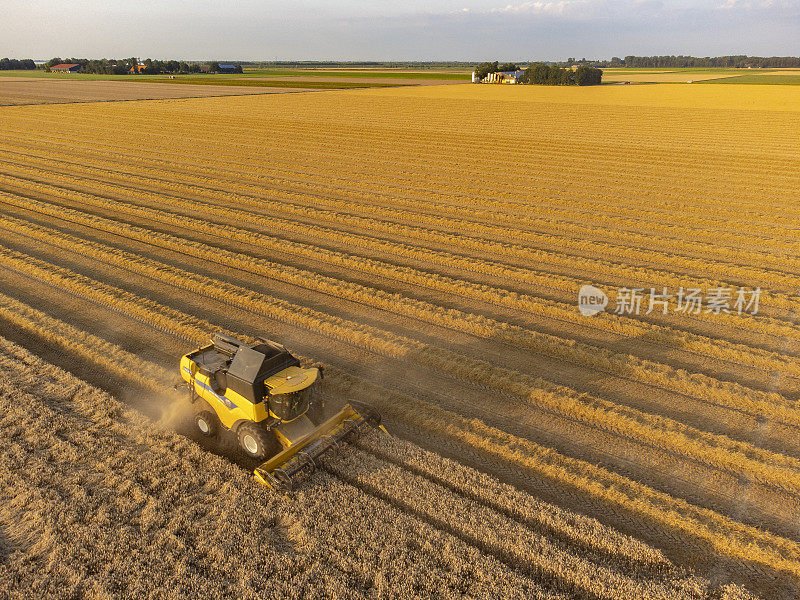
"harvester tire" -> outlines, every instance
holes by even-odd
[[[219,430],[219,420],[216,414],[210,410],[202,410],[194,414],[194,422],[199,432],[206,437],[212,437],[216,436]]]
[[[256,459],[263,460],[275,454],[279,449],[279,445],[273,434],[257,424],[250,422],[245,422],[238,428],[237,433],[240,449],[248,456]]]

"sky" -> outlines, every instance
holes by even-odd
[[[570,57],[607,59],[613,56],[669,54],[704,56],[743,54],[763,56],[800,54],[800,0],[572,0],[544,1],[492,0],[359,0],[223,1],[215,0],[0,0],[0,57],[46,59],[54,57],[109,58],[128,57],[187,60],[502,60],[563,60]]]

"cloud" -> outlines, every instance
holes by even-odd
[[[573,0],[564,0],[557,2],[547,2],[537,1],[533,2],[529,1],[514,5],[510,4],[504,7],[490,9],[490,12],[495,13],[539,14],[552,15],[562,15],[570,8],[578,4],[584,4],[586,3]]]
[[[727,10],[750,10],[757,9],[789,10],[798,7],[798,2],[791,0],[762,0],[758,1],[744,0],[726,0],[717,7]]]

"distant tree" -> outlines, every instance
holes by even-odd
[[[563,82],[564,73],[566,70],[556,65],[551,65],[549,70],[547,83],[550,85],[561,85]]]
[[[602,75],[602,70],[598,69],[598,68],[582,65],[575,70],[574,77],[575,84],[579,86],[594,85],[598,85],[601,83]]]
[[[530,84],[541,85],[592,85],[599,84],[602,71],[596,68],[585,65],[580,65],[574,71],[570,68],[563,68],[556,65],[549,65],[542,63],[531,63],[525,71],[521,82]]]
[[[550,71],[550,67],[548,65],[541,63],[532,63],[526,70],[526,78],[528,83],[540,85],[544,85],[548,83]]]
[[[507,72],[520,70],[516,63],[503,63],[498,66],[497,69],[498,72]]]
[[[476,76],[478,80],[482,80],[490,73],[498,72],[499,68],[499,63],[496,61],[492,62],[487,62],[481,63],[475,67]]]
[[[213,73],[215,73],[219,72],[220,66],[218,61],[211,61],[209,64],[209,71]]]
[[[35,70],[36,66],[33,60],[29,59],[18,59],[2,58],[0,61],[0,70]]]

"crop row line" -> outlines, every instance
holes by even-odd
[[[437,528],[465,540],[469,544],[497,558],[514,569],[529,574],[536,580],[574,597],[591,599],[644,598],[660,598],[667,600],[680,595],[678,590],[666,588],[653,581],[641,581],[568,552],[516,521],[463,497],[455,501],[445,488],[364,453],[347,453],[325,463],[324,468],[344,481],[380,498],[404,512],[413,514]]]
[[[139,175],[139,171],[129,165],[94,159],[90,162],[66,161],[64,157],[50,152],[55,158],[26,154],[5,148],[7,156],[34,159],[37,168],[49,163],[61,173],[78,168],[82,179],[91,172],[102,182],[117,181],[127,187],[136,182],[149,188],[157,185],[179,194],[199,194],[205,197],[224,197],[237,205],[245,204],[263,209],[278,199],[306,209],[316,209],[321,204],[331,210],[338,210],[361,217],[364,212],[384,220],[430,226],[441,232],[467,230],[491,238],[508,239],[511,229],[490,225],[498,222],[498,214],[483,207],[469,209],[470,219],[464,219],[464,206],[448,206],[423,198],[408,199],[387,195],[347,192],[349,199],[319,195],[319,182],[309,183],[309,178],[287,179],[258,173],[257,183],[246,184],[240,171],[235,185],[236,191],[230,189],[230,182],[205,173],[195,176],[188,174],[186,169],[180,168],[180,182],[176,181],[177,170],[148,168],[146,177]],[[800,242],[772,237],[760,237],[753,232],[751,225],[747,235],[673,224],[652,224],[648,232],[637,231],[642,219],[621,219],[594,213],[592,235],[629,247],[639,248],[657,245],[659,253],[680,248],[680,254],[691,257],[704,254],[725,256],[731,261],[750,261],[746,264],[770,265],[776,268],[793,268],[797,261],[787,258],[787,253],[800,252]],[[516,226],[513,231],[522,231],[522,238],[538,240],[541,232],[558,232],[562,236],[581,238],[587,234],[585,224],[553,218],[553,214],[574,215],[573,211],[561,208],[542,216],[539,210],[520,222],[519,214],[505,222]],[[762,248],[768,243],[772,252],[741,248],[742,241]],[[783,255],[775,255],[778,249],[784,249]],[[673,235],[663,237],[665,230]],[[710,241],[702,241],[701,234]],[[620,229],[625,224],[631,229]],[[524,229],[516,229],[524,223]],[[238,192],[248,190],[246,195]]]
[[[455,149],[463,149],[464,143],[459,139],[445,141],[440,132],[426,137],[425,132],[417,131],[407,135],[411,143],[404,143],[402,130],[393,130],[391,144],[387,143],[383,132],[370,137],[368,127],[353,134],[353,128],[338,128],[334,136],[329,132],[336,127],[330,123],[324,132],[318,127],[312,128],[304,123],[303,139],[295,127],[291,138],[295,149],[305,142],[320,150],[329,148],[334,156],[344,149],[349,156],[360,151],[359,158],[379,160],[392,152],[402,152],[407,159],[419,161],[420,165],[440,162],[453,170],[463,163],[454,164],[450,159]],[[589,177],[595,171],[605,174],[609,172],[617,173],[622,177],[637,176],[629,170],[631,161],[636,160],[636,166],[650,165],[654,170],[647,179],[657,176],[674,185],[673,181],[663,175],[662,167],[666,159],[653,156],[656,149],[649,147],[637,157],[634,149],[628,146],[620,147],[618,158],[609,155],[605,146],[601,152],[584,143],[577,149],[565,148],[561,139],[549,141],[545,138],[527,144],[523,137],[507,143],[507,151],[514,155],[505,166],[531,175],[533,164],[542,164],[540,155],[544,149],[557,160],[575,156],[576,151],[587,160],[599,161],[598,168],[588,170]],[[198,138],[185,137],[197,120],[183,121],[178,116],[167,126],[160,119],[149,129],[145,120],[131,118],[131,126],[139,124],[137,133],[169,140],[180,134],[185,139],[198,142],[207,147],[220,144],[206,137]],[[769,160],[756,167],[738,157],[730,159],[724,168],[742,171],[748,176],[754,173],[763,173],[765,169],[775,169],[777,178],[791,178],[791,167],[777,168],[772,155]],[[484,142],[485,148],[481,149],[481,138],[472,135],[466,142],[472,151],[465,159],[480,162],[483,156],[491,154],[494,160],[498,159],[496,145],[502,140],[492,139],[492,144]],[[661,150],[672,164],[678,162],[686,173],[706,167],[707,152],[695,160],[667,150]],[[241,136],[231,131],[224,138],[226,142],[255,148],[249,127],[241,125]],[[375,144],[386,143],[386,152],[370,153],[366,148],[375,149]],[[277,130],[286,130],[287,122],[274,123]],[[619,167],[621,158],[625,159],[625,168]],[[703,181],[707,181],[707,171],[701,173]],[[280,143],[280,138],[272,138],[271,143]],[[93,127],[82,122],[81,128]],[[260,120],[258,125],[265,126],[264,120]],[[788,161],[793,167],[797,161]],[[227,123],[228,128],[238,128]],[[470,164],[465,171],[476,165]],[[768,182],[775,182],[774,176]]]
[[[570,306],[416,270],[298,243],[293,243],[263,235],[254,238],[250,232],[227,228],[224,232],[232,239],[251,242],[257,241],[260,248],[316,260],[418,285],[468,298],[481,298],[488,302],[528,311],[555,319],[631,337],[646,336],[649,341],[668,344],[674,347],[756,367],[774,370],[793,376],[797,370],[797,361],[780,355],[721,340],[711,339],[620,316],[600,315],[588,322]],[[338,296],[350,292],[348,299],[401,313],[407,307],[431,305],[396,294],[347,282],[201,243],[146,229],[57,205],[15,196],[0,192],[0,201],[43,214],[183,253],[187,252],[216,262],[223,260],[227,265],[256,274],[288,281]],[[213,235],[221,233],[218,226],[193,218],[171,219],[168,213],[149,211],[152,219],[167,222],[179,230],[188,229]],[[447,316],[447,309],[433,307]],[[501,322],[497,328],[508,327]]]
[[[99,365],[114,375],[138,386],[159,393],[170,379],[174,379],[165,369],[147,362],[117,346],[47,315],[0,292],[0,317],[22,330],[56,344]]]
[[[709,509],[701,508],[588,462],[564,456],[555,451],[485,424],[477,419],[470,419],[415,398],[385,389],[337,370],[328,383],[333,389],[346,396],[368,398],[387,418],[407,423],[435,437],[452,439],[511,465],[515,469],[536,475],[562,488],[570,488],[608,505],[612,512],[627,511],[651,523],[654,530],[661,532],[668,530],[688,538],[708,542],[718,553],[747,562],[754,562],[769,570],[784,570],[800,578],[800,549],[794,542],[733,520]],[[628,521],[632,517],[621,517]]]
[[[266,230],[304,231],[317,236],[339,236],[360,239],[368,237],[346,232],[350,228],[370,232],[373,240],[394,242],[398,236],[446,248],[455,248],[485,256],[502,256],[535,265],[538,261],[574,266],[576,262],[592,263],[598,255],[617,260],[623,259],[657,265],[664,261],[673,267],[680,265],[682,272],[699,271],[710,277],[727,277],[740,284],[756,282],[760,285],[794,293],[797,287],[797,277],[791,274],[800,269],[799,261],[775,259],[781,268],[755,268],[742,264],[694,258],[678,254],[665,254],[658,260],[652,260],[655,252],[582,239],[569,239],[542,233],[530,236],[511,230],[501,230],[496,234],[504,239],[515,240],[523,237],[532,243],[541,244],[540,248],[504,241],[498,242],[483,238],[439,232],[431,229],[345,214],[330,210],[305,208],[278,202],[271,202],[237,194],[226,194],[229,203],[223,204],[207,200],[202,203],[203,212],[225,220],[236,219],[246,220]],[[121,190],[126,199],[132,197],[151,206],[167,203],[174,209],[197,212],[198,200],[189,201],[177,196],[169,196],[81,177],[71,176],[63,172],[55,173],[42,168],[26,168],[3,163],[4,174],[41,177],[44,172],[57,177],[61,182],[82,185],[88,181],[93,190],[119,198]],[[320,221],[328,224],[331,228],[314,225]],[[236,209],[242,205],[258,211]],[[565,251],[550,250],[546,248],[559,248]]]
[[[547,189],[548,179],[540,181],[536,180],[536,171],[528,170],[520,174],[520,180],[525,181],[527,186],[516,192],[515,196],[523,195],[527,197],[530,193],[530,184],[536,183],[539,189]],[[720,202],[726,221],[738,218],[731,215],[727,208],[733,200],[745,200],[732,195],[731,184],[730,180],[725,180],[724,206]],[[294,141],[291,147],[276,149],[281,151],[284,160],[291,157],[293,163],[309,155],[309,152],[299,152]],[[631,188],[629,196],[636,198],[638,208],[642,209],[641,200],[655,189],[651,180],[645,188]],[[435,171],[436,175],[435,179],[423,178],[428,184],[434,180],[438,186],[447,180],[441,171],[452,165],[452,160],[448,159],[448,164],[436,167]],[[771,198],[768,203],[769,212],[765,206],[765,216],[769,216],[770,221],[782,217],[774,215],[775,199]],[[459,184],[455,189],[456,194],[463,193],[465,181],[462,173],[453,178],[454,183]],[[686,210],[697,204],[698,199],[696,193],[685,199],[692,203],[682,202],[681,209]],[[752,205],[752,200],[764,199],[763,185],[754,191],[754,198],[746,200],[748,204]],[[629,172],[623,179],[615,183],[615,189],[619,190],[631,180]],[[658,196],[653,198],[661,205],[666,201],[662,185],[658,189]],[[430,162],[427,161],[423,164],[418,165],[416,171],[420,173],[425,173],[427,169],[431,169]],[[593,211],[597,211],[598,196],[596,191],[590,195]],[[398,161],[389,161],[381,167],[389,173]],[[320,147],[314,146],[314,165],[319,164],[319,157]],[[192,146],[193,157],[197,159],[199,153],[204,145]],[[607,194],[608,178],[601,179],[603,195]],[[369,155],[364,157],[364,161],[375,160],[375,153],[371,149]],[[175,152],[174,144],[170,143],[171,152],[170,156],[173,161],[175,160],[174,152]],[[678,189],[685,190],[687,185],[687,181],[682,181]],[[501,189],[496,192],[503,196],[504,201],[509,199]],[[701,214],[709,215],[708,207],[703,207]],[[611,205],[612,209],[619,205],[619,200],[616,201]],[[333,156],[324,162],[335,162],[335,157]],[[752,222],[752,214],[748,214],[749,220],[744,222]],[[569,188],[573,194],[575,189],[574,184]],[[703,181],[707,183],[708,178],[705,174]],[[351,157],[348,157],[348,164],[352,163]],[[787,210],[791,210],[792,206],[786,206]],[[508,165],[508,168],[513,168],[513,165]],[[152,147],[148,151],[155,151]],[[331,164],[329,168],[337,165]],[[374,172],[376,168],[370,169]],[[597,170],[603,172],[602,168]],[[563,192],[558,195],[563,196]],[[340,150],[337,145],[335,148]],[[429,187],[426,192],[430,191]]]
[[[610,196],[606,190],[599,198],[595,192],[582,199],[575,197],[576,189],[572,186],[568,193],[571,204],[583,203],[593,217],[602,216],[599,207],[607,205],[614,215],[606,217],[612,220],[619,216],[620,210],[629,211],[633,221],[641,221],[643,216],[652,214],[654,219],[660,219],[653,226],[662,226],[664,218],[673,219],[676,209],[682,212],[682,224],[690,219],[707,227],[718,227],[724,223],[727,228],[737,222],[741,233],[753,236],[754,213],[750,210],[745,218],[732,215],[727,210],[716,220],[709,219],[709,210],[701,206],[697,216],[691,217],[684,212],[697,204],[697,194],[676,203],[670,203],[660,194],[658,201],[646,206],[642,204],[643,198],[641,191],[635,192],[636,206],[624,207],[624,197]],[[502,200],[480,196],[480,204],[507,210],[513,206],[515,215],[520,210],[530,210],[539,215],[545,205],[549,213],[574,216],[574,205],[568,211],[563,208],[563,199],[550,201],[542,197],[534,204],[519,201],[519,196],[530,197],[530,189],[526,188],[509,197],[503,190],[494,190],[494,195],[503,196]],[[369,177],[375,177],[375,169],[352,173],[349,179],[342,178],[343,166],[321,163],[316,158],[312,165],[315,171],[301,172],[299,177],[306,180],[329,172],[326,182],[337,180],[351,187]],[[454,196],[439,194],[427,187],[422,195],[416,194],[413,199],[426,202],[432,197],[437,205],[452,203],[462,204],[465,197],[472,207],[477,198],[464,194],[463,187]],[[783,232],[796,221],[787,215],[784,224],[782,216],[774,214],[774,202],[770,201],[770,212],[764,214],[765,222],[761,224],[769,227],[773,233]],[[149,146],[147,159],[148,169],[154,164],[173,166],[176,161],[176,150],[172,145],[169,152],[159,153]],[[399,174],[391,180],[390,191],[409,193],[414,180],[404,178]],[[252,168],[252,161],[243,162],[217,157],[214,161],[232,165],[240,176]],[[62,145],[70,157],[75,156],[74,140],[68,145],[59,143],[50,138],[44,138],[48,149]],[[207,161],[191,166],[184,161],[181,165],[181,175],[190,168],[200,174],[208,174]],[[123,164],[145,160],[141,155],[121,154]],[[259,171],[251,171],[255,176],[274,167],[279,157],[273,157],[270,163],[259,167]],[[296,171],[299,159],[295,156],[284,168]],[[28,130],[20,139],[23,143],[30,144],[31,134]],[[371,192],[383,184],[365,182]],[[198,161],[198,149],[193,147],[191,158]],[[441,184],[441,174],[437,171],[436,183]],[[725,197],[728,204],[733,200],[727,191]],[[108,144],[101,144],[103,148],[119,148]],[[160,154],[164,158],[156,159],[155,154]],[[107,151],[101,157],[109,156]],[[763,197],[763,189],[758,191]],[[465,182],[462,176],[458,181]]]
[[[132,270],[138,269],[152,278],[280,321],[330,337],[384,356],[408,359],[422,366],[450,374],[454,377],[499,390],[532,405],[644,444],[667,448],[677,454],[738,475],[748,472],[757,482],[794,494],[800,492],[800,470],[796,459],[757,448],[749,444],[698,430],[673,420],[652,415],[555,385],[549,382],[399,336],[330,316],[241,288],[144,259],[127,257],[121,254],[121,260]],[[123,310],[164,330],[159,304],[20,253],[0,247],[0,263],[35,279],[46,281],[117,310]],[[772,407],[774,412],[800,418],[791,407]],[[174,309],[164,308],[168,314],[179,315]]]
[[[250,264],[250,272],[257,264],[261,274],[338,297],[404,315],[442,327],[486,338],[492,337],[515,347],[521,347],[590,368],[691,396],[700,391],[701,398],[742,410],[742,401],[745,397],[758,406],[763,403],[789,407],[795,406],[778,394],[760,392],[737,384],[722,382],[702,374],[690,373],[630,355],[535,331],[455,309],[446,309],[427,303],[323,276],[259,259]],[[172,272],[169,265],[148,260],[138,255],[7,217],[0,217],[0,227],[17,232],[34,239],[129,270],[136,270],[135,265],[143,263],[143,274],[149,276],[152,269]],[[229,258],[234,266],[247,266],[247,259],[229,252],[215,259]],[[200,258],[213,255],[213,249],[198,244],[191,252]],[[250,291],[243,288],[233,287],[232,293]],[[187,272],[177,271],[182,276],[188,276]]]
[[[354,246],[363,251],[370,250],[402,257],[499,276],[507,279],[524,281],[537,285],[543,284],[574,293],[579,285],[576,280],[568,281],[550,274],[532,273],[527,269],[500,264],[446,252],[313,226],[303,223],[271,219],[251,213],[204,204],[204,213],[214,215],[226,223],[214,223],[215,228],[230,227],[230,221],[246,223],[250,226],[260,225],[267,231],[291,231],[302,236],[329,240],[335,247]],[[197,203],[181,201],[170,202],[170,211],[163,211],[164,199],[152,200],[143,206],[134,202],[115,200],[28,179],[0,175],[0,181],[24,187],[27,192],[36,191],[46,194],[49,200],[55,197],[85,205],[95,206],[101,211],[115,208],[118,214],[148,214],[148,219],[185,218],[197,214]],[[581,260],[581,263],[591,263],[595,274],[605,274],[617,282],[621,273],[631,281],[648,281],[677,290],[677,284],[706,289],[716,286],[731,287],[724,283],[683,277],[675,273],[661,272],[598,260]],[[781,336],[796,336],[795,328],[782,321],[760,316],[746,315],[702,313],[691,317],[717,324],[729,322],[735,327],[743,327],[762,334],[766,332]],[[773,306],[795,311],[798,302],[788,295],[772,291],[762,296],[762,306]],[[250,230],[249,241],[261,232]],[[560,261],[569,267],[574,258]],[[674,297],[670,306],[676,306]],[[181,208],[183,212],[171,212]]]
[[[564,510],[478,471],[466,471],[457,463],[440,455],[387,436],[366,436],[353,443],[358,448],[450,490],[455,494],[468,498],[501,514],[550,539],[556,539],[566,546],[577,547],[582,555],[590,557],[592,561],[607,563],[611,558],[614,562],[629,561],[625,571],[651,574],[667,572],[671,566],[662,553],[636,539],[604,526],[594,519]]]
[[[730,182],[726,182],[725,197],[728,203],[731,199],[730,186]],[[175,150],[173,142],[174,138],[173,136],[165,136],[165,139],[169,140],[169,146],[172,150],[173,155]],[[640,190],[634,194],[639,202],[641,198],[642,191]],[[437,170],[437,174],[436,181],[440,180],[442,177],[441,169]],[[370,150],[370,154],[369,157],[364,157],[367,161],[370,157],[374,159],[375,155],[374,151]],[[532,177],[530,170],[525,173],[525,178],[527,183],[529,177]],[[204,145],[200,144],[193,146],[193,152],[197,152],[198,148],[202,147]],[[758,192],[759,197],[763,197],[764,194],[763,189],[759,189]],[[774,211],[774,202],[771,201],[770,203],[769,210]],[[663,193],[659,197],[659,203],[664,201]],[[429,164],[427,163],[419,165],[419,168],[424,168]],[[730,218],[730,215],[726,207],[725,210],[726,217]],[[464,178],[461,176],[457,179],[462,182],[463,187]],[[690,199],[696,203],[696,194]],[[685,189],[685,183],[681,183],[681,189]],[[772,219],[776,218],[773,212],[770,213]],[[319,148],[315,146],[315,152],[319,152]],[[396,161],[388,161],[391,163],[396,163]],[[387,168],[391,165],[387,164]],[[595,199],[593,195],[593,197],[596,202],[596,197]],[[208,142],[207,138],[205,141]],[[140,132],[141,134],[140,130],[136,130]],[[451,163],[453,161],[448,161]]]
[[[360,183],[370,191],[380,187],[391,189],[393,199],[401,192],[408,192],[415,181],[399,172],[384,180],[375,179],[380,174],[371,168],[357,169],[355,164],[349,171],[344,170],[344,165],[333,165],[315,160],[304,170],[298,171],[299,159],[272,155],[269,162],[255,168],[252,161],[235,160],[225,156],[215,157],[216,162],[236,170],[237,174],[257,182],[263,172],[287,173],[300,180],[322,179],[326,184],[335,181],[350,187]],[[696,193],[692,203],[670,204],[662,197],[658,203],[643,206],[640,196],[636,196],[637,205],[627,208],[622,205],[623,197],[599,196],[594,195],[581,200],[592,215],[597,215],[599,204],[608,204],[613,211],[613,216],[619,216],[619,209],[629,211],[633,221],[641,221],[645,215],[652,215],[656,226],[664,225],[664,217],[673,218],[676,210],[683,211],[682,220],[690,219],[701,224],[701,228],[718,228],[723,223],[727,227],[736,222],[744,233],[752,233],[755,215],[751,212],[744,216],[727,212],[718,219],[711,220],[706,208],[700,206],[698,215],[692,218],[684,212],[696,205]],[[155,165],[169,169],[179,162],[182,175],[187,170],[208,176],[207,161],[201,161],[202,156],[194,146],[190,154],[175,155],[178,150],[172,145],[167,153],[148,146],[148,154],[121,152],[120,146],[110,144],[107,139],[103,143],[93,139],[91,149],[81,147],[81,153],[102,160],[115,157],[121,165],[140,164],[149,170]],[[473,208],[479,198],[482,205],[517,214],[521,211],[532,211],[540,213],[544,202],[548,211],[561,211],[568,215],[574,214],[574,205],[569,211],[562,208],[563,198],[548,204],[546,198],[538,198],[536,203],[520,201],[519,194],[509,197],[502,189],[493,191],[493,198],[464,194],[463,187],[455,197],[438,194],[428,186],[422,195],[418,194],[408,199],[415,201],[433,200],[434,205],[467,201]],[[67,143],[51,136],[32,136],[31,131],[27,130],[16,135],[17,147],[29,148],[34,145],[32,137],[41,141],[36,147],[50,151],[55,147],[63,148],[62,156],[75,157],[75,139]],[[769,212],[768,222],[775,232],[785,231],[785,227],[779,227],[782,216]],[[530,198],[530,189],[526,187],[522,197]],[[788,217],[783,225],[791,226],[795,221]],[[494,199],[495,194],[503,194],[502,200]],[[570,193],[572,203],[578,200]],[[342,176],[347,172],[349,177]]]

